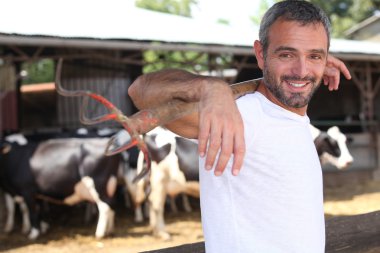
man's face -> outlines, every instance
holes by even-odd
[[[256,52],[259,65],[263,70],[265,85],[271,94],[268,94],[271,101],[289,110],[302,115],[306,113],[307,106],[313,94],[319,86],[322,79],[328,52],[328,39],[324,28],[322,24],[312,24],[304,26],[294,21],[286,21],[278,20],[270,27],[269,34],[269,44],[265,58],[262,51]],[[255,44],[255,50],[257,45]]]

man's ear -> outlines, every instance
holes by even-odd
[[[261,70],[263,70],[264,66],[264,55],[263,48],[260,42],[261,41],[255,40],[254,45],[254,52],[257,59],[258,65]]]

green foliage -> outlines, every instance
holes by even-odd
[[[329,17],[332,25],[332,37],[339,38],[344,37],[344,32],[356,24],[373,15],[375,11],[380,9],[380,0],[328,0],[330,1],[322,0],[307,0],[310,2],[321,7],[326,13]],[[257,24],[259,24],[261,19],[265,12],[273,3],[281,1],[282,0],[261,0],[259,12],[257,17],[252,17],[252,21]]]
[[[217,23],[225,25],[229,25],[230,23],[230,21],[228,19],[220,18],[217,20]]]
[[[344,37],[344,32],[356,24],[373,15],[376,10],[379,10],[380,6],[380,0],[332,0],[328,1],[322,0],[308,0],[311,2],[319,6],[326,12],[330,19],[332,26],[332,37]]]
[[[26,62],[22,64],[22,70],[26,72],[26,77],[23,79],[22,84],[43,83],[48,82],[52,82],[54,79],[54,64],[53,60],[49,59],[38,60],[40,61],[30,62]]]
[[[138,7],[155,11],[160,12],[173,14],[187,17],[191,17],[191,5],[196,4],[197,4],[197,0],[136,0],[135,4]]]
[[[144,60],[145,62],[143,70],[144,73],[147,73],[160,70],[166,68],[177,68],[184,69],[189,71],[196,72],[202,71],[206,69],[204,66],[207,64],[207,55],[195,52],[187,51],[174,51],[170,52],[164,51],[154,51],[151,50],[144,52]]]

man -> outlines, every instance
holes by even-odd
[[[262,20],[259,37],[261,41],[255,41],[254,48],[259,67],[263,70],[264,78],[256,93],[239,98],[235,106],[231,92],[225,83],[216,78],[196,76],[186,72],[175,70],[169,70],[142,76],[131,87],[129,92],[137,107],[141,109],[157,106],[174,98],[179,98],[188,101],[200,101],[199,113],[170,123],[167,127],[178,134],[191,138],[198,138],[201,157],[205,157],[208,142],[207,157],[200,160],[200,165],[205,166],[206,170],[200,169],[202,223],[207,253],[255,252],[264,253],[280,252],[319,253],[324,251],[325,240],[322,186],[322,171],[309,128],[309,119],[306,113],[308,103],[323,78],[327,81],[331,89],[337,89],[337,69],[341,70],[349,77],[344,64],[328,55],[330,37],[329,24],[327,17],[319,8],[305,1],[285,1],[276,4],[269,9]],[[214,171],[218,178],[208,172],[214,163],[220,148]],[[222,173],[226,163],[233,173]],[[235,159],[229,159],[232,152]]]

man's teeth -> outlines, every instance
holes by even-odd
[[[290,85],[294,87],[298,87],[296,88],[302,87],[306,85],[306,83],[293,83],[289,82]]]

